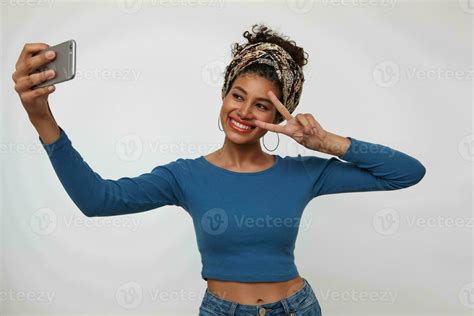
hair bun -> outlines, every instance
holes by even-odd
[[[248,41],[248,43],[242,44],[236,43],[232,44],[232,55],[234,56],[240,52],[244,48],[248,45],[263,42],[267,42],[277,44],[290,54],[294,61],[301,67],[307,64],[308,60],[308,55],[302,48],[297,46],[295,42],[291,40],[286,36],[278,33],[263,24],[254,24],[252,27],[252,33],[248,31],[244,31],[243,35]]]

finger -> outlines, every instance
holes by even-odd
[[[313,122],[312,122],[308,116],[310,115],[308,114],[302,114],[306,120],[308,124],[307,125],[305,128],[305,131],[307,131],[307,133],[311,135],[315,135]]]
[[[258,120],[254,120],[254,124],[258,127],[275,132],[282,133],[284,132],[284,126],[278,125],[279,124],[274,124]]]
[[[279,113],[288,121],[294,118],[291,114],[270,89],[267,93],[270,99],[276,108]]]
[[[16,64],[17,65],[21,64],[34,54],[39,52],[49,47],[49,45],[45,43],[28,43],[26,44],[25,44],[21,52]]]
[[[48,70],[49,71],[44,71],[39,73],[32,74],[28,76],[21,77],[18,81],[15,86],[15,90],[19,93],[23,92],[29,89],[33,86],[38,84],[44,81],[52,79],[56,74],[54,70]],[[52,71],[54,75],[50,76],[49,76],[47,72]]]
[[[42,96],[47,95],[55,91],[55,87],[55,85],[48,86],[28,91],[21,94],[21,100],[24,102],[30,102],[34,99]],[[49,89],[52,87],[52,90]]]
[[[322,130],[322,127],[313,116],[314,115],[308,114],[307,117],[312,127],[312,131],[314,132],[318,130]]]
[[[46,52],[39,54],[29,58],[25,61],[23,63],[19,64],[16,73],[17,79],[24,76],[31,74],[36,69],[40,66],[47,63],[52,61],[56,56],[56,55],[49,57],[46,56]]]
[[[304,115],[300,113],[295,116],[296,120],[304,127],[304,131],[306,134],[310,134],[311,132],[311,126],[308,120],[305,115]]]

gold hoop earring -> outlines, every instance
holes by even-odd
[[[263,145],[267,150],[272,152],[276,150],[278,148],[279,142],[279,136],[277,132],[275,133],[277,136],[277,140],[278,138],[277,145],[275,148],[276,149],[270,150],[265,146],[265,140],[264,142],[265,134],[262,138]]]
[[[219,122],[220,124],[220,118],[218,115],[218,128],[219,130],[224,131],[224,129],[221,129]]]

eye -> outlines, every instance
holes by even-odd
[[[233,96],[236,98],[241,98],[239,95],[234,93]]]
[[[255,105],[262,108],[260,109],[267,110],[268,110],[268,107],[259,103]],[[240,98],[242,99],[243,98],[239,95],[235,93],[231,95],[233,96],[233,97],[237,99]]]

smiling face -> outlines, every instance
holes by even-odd
[[[246,143],[258,141],[267,131],[254,125],[253,121],[257,119],[265,122],[274,123],[277,112],[276,108],[268,98],[267,93],[270,89],[279,99],[281,94],[279,90],[273,82],[258,75],[251,73],[245,73],[237,77],[234,81],[229,91],[223,100],[223,104],[220,113],[220,119],[225,133],[227,137],[236,143]]]

